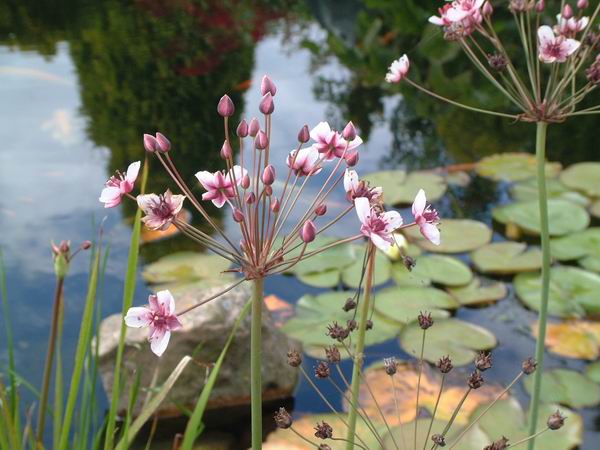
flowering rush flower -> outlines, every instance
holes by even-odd
[[[291,168],[295,175],[302,176],[308,176],[315,175],[322,171],[322,167],[318,167],[319,156],[319,152],[316,147],[310,146],[312,147],[291,151],[287,158],[286,163],[289,168]]]
[[[176,218],[182,207],[185,196],[181,195],[173,195],[169,189],[164,194],[160,195],[153,194],[139,195],[137,198],[138,207],[147,215],[141,219],[150,230],[166,230]]]
[[[440,245],[440,232],[437,226],[439,222],[438,214],[436,210],[431,208],[431,206],[426,204],[426,196],[424,191],[420,189],[416,196],[412,206],[412,212],[414,216],[416,224],[419,226],[421,234],[432,243],[436,245]]]
[[[358,174],[355,170],[347,169],[344,176],[344,188],[346,192],[346,196],[349,201],[352,201],[357,198],[362,197],[366,197],[371,202],[378,202],[381,198],[384,190],[380,187],[375,187],[371,188],[367,182],[363,180],[359,180]]]
[[[545,63],[565,62],[569,56],[575,52],[580,47],[580,42],[574,39],[568,38],[562,35],[556,36],[553,31],[549,26],[544,25],[538,28],[538,52],[540,60]]]
[[[124,319],[127,326],[136,328],[149,327],[149,335],[148,339],[151,344],[151,349],[157,356],[161,356],[167,348],[172,331],[183,327],[175,312],[175,302],[173,297],[168,290],[163,290],[149,296],[148,300],[149,304],[147,307],[133,307],[129,309]]]
[[[332,130],[327,122],[321,122],[310,131],[310,137],[316,142],[311,146],[314,148],[322,155],[325,160],[330,161],[336,157],[339,158],[349,156],[351,151],[358,147],[363,142],[360,136],[356,136],[352,141],[348,142],[339,132]]]
[[[486,0],[456,0],[450,3],[446,3],[442,8],[439,8],[440,17],[432,16],[429,18],[429,22],[435,25],[442,26],[447,26],[456,23],[461,23],[466,20],[470,22],[481,23],[481,9],[485,1]]]
[[[365,236],[369,238],[376,247],[385,252],[390,248],[394,241],[392,234],[395,230],[401,226],[403,222],[402,218],[398,212],[394,211],[383,212],[378,206],[372,205],[366,197],[358,197],[354,202],[357,215],[361,223],[361,233]]]
[[[559,35],[567,37],[575,37],[577,34],[585,29],[589,23],[589,17],[585,16],[579,18],[573,17],[566,18],[561,14],[557,14],[557,25],[554,26],[554,32]]]
[[[407,76],[410,66],[410,62],[406,54],[404,54],[398,59],[392,62],[392,63],[389,67],[388,72],[385,77],[385,80],[389,83],[398,83]]]
[[[111,208],[119,205],[123,196],[130,193],[133,189],[138,175],[141,163],[138,161],[129,165],[126,174],[124,175],[117,171],[117,173],[107,180],[99,198],[99,201],[105,204],[105,208]]]
[[[195,174],[196,177],[207,192],[202,195],[202,200],[211,200],[216,207],[221,208],[226,202],[235,197],[235,186],[240,185],[243,177],[247,175],[247,171],[236,164],[226,175],[220,171],[213,173],[206,171],[200,171]]]

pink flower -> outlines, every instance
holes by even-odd
[[[166,230],[170,225],[180,211],[184,200],[186,196],[180,195],[173,195],[168,189],[164,194],[160,195],[153,194],[139,195],[137,198],[138,207],[147,215],[141,219],[150,230]]]
[[[348,154],[363,142],[359,136],[349,142],[344,139],[341,134],[331,129],[329,124],[326,122],[321,122],[310,131],[310,137],[317,142],[311,146],[324,155],[325,159],[329,161],[337,157],[341,157],[345,154]]]
[[[149,327],[149,335],[148,339],[151,344],[151,349],[157,356],[161,356],[166,349],[170,339],[171,331],[181,328],[183,326],[175,313],[175,304],[173,296],[168,290],[164,290],[152,295],[148,298],[149,303],[148,307],[133,307],[129,309],[124,319],[127,326],[136,328]]]
[[[439,8],[440,17],[431,16],[428,21],[434,25],[446,27],[446,36],[456,35],[461,37],[470,35],[474,30],[476,26],[482,22],[483,18],[481,9],[485,0],[456,0],[451,3],[447,3],[441,8]]]
[[[130,193],[132,191],[140,169],[140,162],[138,161],[129,165],[129,166],[125,175],[118,172],[108,180],[106,181],[105,186],[106,186],[102,191],[99,201],[105,204],[105,208],[109,208],[114,207],[120,204],[123,195]]]
[[[561,14],[557,14],[557,25],[554,26],[554,32],[559,35],[562,35],[566,37],[575,37],[577,34],[585,29],[589,23],[589,17],[584,16],[578,19],[575,17],[566,18]]]
[[[364,197],[355,198],[355,206],[358,217],[361,223],[361,233],[370,239],[374,245],[383,251],[387,251],[391,246],[394,241],[392,234],[394,230],[402,225],[402,219],[399,213],[395,211],[383,212],[376,208],[371,206],[368,199]]]
[[[553,30],[548,26],[541,26],[538,30],[538,45],[539,59],[543,62],[548,63],[561,62],[565,62],[567,58],[579,48],[580,44],[577,40],[566,38],[563,36],[555,36]]]
[[[431,23],[438,26],[447,26],[452,23],[447,16],[448,10],[452,8],[452,3],[445,3],[443,7],[437,9],[440,15],[439,17],[435,16],[432,16],[427,20]]]
[[[351,202],[357,198],[362,197],[367,198],[370,202],[378,200],[381,198],[383,191],[381,187],[375,187],[371,188],[367,182],[363,180],[359,180],[356,170],[346,169],[343,183],[347,199]]]
[[[410,66],[410,62],[406,54],[404,54],[398,59],[392,62],[392,63],[389,67],[388,72],[386,75],[385,80],[389,83],[398,83],[407,76]]]
[[[207,192],[202,195],[202,200],[211,200],[216,207],[221,208],[227,201],[235,196],[235,186],[240,184],[243,177],[247,175],[247,171],[236,164],[229,173],[225,174],[220,171],[213,173],[206,171],[197,172],[195,175]]]
[[[319,160],[319,153],[316,148],[311,146],[312,147],[291,151],[287,158],[286,163],[293,171],[295,175],[304,176],[308,176],[317,174],[323,169],[320,167],[316,167]]]
[[[436,245],[440,245],[440,232],[437,226],[439,222],[438,214],[436,210],[432,209],[430,205],[427,205],[425,193],[421,188],[417,194],[413,203],[412,210],[416,223],[419,227],[422,235],[431,242]]]

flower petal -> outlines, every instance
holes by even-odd
[[[420,230],[423,236],[435,245],[440,245],[441,239],[440,232],[436,225],[429,223],[425,223],[420,226]]]
[[[540,46],[542,47],[552,42],[555,38],[554,32],[552,30],[549,26],[543,25],[538,28],[538,37]]]
[[[412,208],[412,212],[415,217],[420,215],[424,212],[426,205],[426,197],[425,193],[423,189],[420,189],[417,194],[413,203]]]
[[[108,208],[116,206],[120,203],[121,199],[121,190],[117,187],[107,187],[102,190],[99,200],[100,202],[105,203],[105,208]]]
[[[133,185],[137,178],[141,164],[141,163],[142,162],[138,161],[129,165],[127,171],[126,176],[126,180]]]
[[[156,297],[159,305],[164,315],[170,315],[174,314],[175,310],[175,302],[173,297],[169,290],[165,290],[156,292]]]
[[[374,245],[381,250],[385,252],[391,247],[391,243],[383,238],[383,237],[377,234],[371,232],[370,237],[370,238]]]
[[[171,332],[167,330],[161,329],[155,331],[150,338],[151,345],[151,349],[159,358],[163,354],[167,347],[170,339]]]
[[[127,326],[137,328],[148,326],[150,325],[151,321],[152,312],[148,309],[144,307],[130,307],[124,319]]]
[[[386,228],[385,227],[386,232],[391,233],[402,225],[403,220],[400,214],[396,211],[388,211],[383,214],[383,220],[387,223]]]
[[[346,192],[351,192],[355,190],[358,186],[359,181],[357,172],[354,170],[346,169],[343,182],[344,188]]]
[[[310,132],[310,137],[317,142],[322,141],[329,141],[331,134],[331,129],[330,125],[326,122],[322,121],[313,128]]]
[[[371,213],[371,209],[369,200],[364,197],[356,198],[354,202],[357,215],[362,224],[367,225],[369,224],[369,217]]]
[[[215,176],[211,172],[205,171],[200,171],[195,174],[195,175],[203,187],[207,190],[212,190],[216,188],[215,180]]]

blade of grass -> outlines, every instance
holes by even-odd
[[[125,420],[122,429],[120,442],[124,442],[124,448],[128,448],[130,443],[127,439],[130,428],[132,421],[134,408],[137,401],[138,396],[140,388],[141,377],[139,369],[135,375],[135,380],[131,385],[129,390],[128,399],[128,405]]]
[[[176,382],[179,377],[192,359],[188,356],[184,356],[164,383],[161,389],[141,412],[139,416],[134,420],[125,436],[121,440],[116,447],[115,450],[126,450],[129,442],[131,442],[142,427],[164,400]]]
[[[0,408],[0,414],[2,414],[3,418],[4,427],[6,431],[6,439],[9,445],[8,449],[15,450],[20,450],[19,443],[20,430],[15,427],[15,423],[12,418],[12,413],[9,408]],[[8,405],[8,399],[6,395],[6,390],[4,385],[0,383],[0,404]]]
[[[62,348],[63,323],[64,317],[64,302],[61,301],[58,314],[58,325],[56,345],[56,355],[55,378],[54,396],[53,415],[53,448],[58,448],[59,439],[62,426],[62,419],[64,402],[63,381]]]
[[[9,368],[9,374],[10,404],[11,416],[14,418],[18,418],[17,385],[17,381],[15,376],[16,370],[15,366],[14,345],[12,327],[10,319],[10,313],[8,301],[6,274],[3,259],[2,251],[0,249],[0,295],[2,298],[2,307],[5,326],[8,350]]]
[[[191,450],[195,441],[202,430],[202,418],[212,390],[224,359],[230,345],[240,324],[249,313],[252,302],[249,300],[240,313],[220,354],[206,382],[198,399],[193,413],[186,426],[183,441],[180,450]]]

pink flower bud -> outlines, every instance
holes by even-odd
[[[158,150],[159,150],[159,145],[155,137],[149,134],[144,134],[143,137],[143,141],[145,149],[149,152],[152,153]]]
[[[280,210],[280,203],[278,199],[276,198],[274,198],[271,204],[271,211],[274,213],[278,213]]]
[[[268,185],[267,185],[265,186],[264,187],[264,192],[267,197],[270,197],[273,193],[273,191],[272,186]]]
[[[237,127],[236,132],[237,136],[241,138],[245,138],[248,134],[248,125],[244,118],[242,120]]]
[[[88,240],[82,242],[81,247],[83,250],[87,250],[87,249],[91,248],[92,244],[92,242]]]
[[[248,174],[244,174],[241,181],[241,185],[243,189],[248,189],[250,185],[250,178]]]
[[[219,114],[223,117],[228,117],[232,116],[235,110],[234,104],[231,99],[228,95],[223,95],[220,100],[218,104],[217,110]]]
[[[264,75],[261,81],[261,95],[263,95],[263,97],[266,93],[270,93],[273,96],[275,96],[277,91],[276,86],[273,81],[272,81],[268,75]]]
[[[562,13],[562,17],[566,19],[568,19],[572,17],[573,15],[573,11],[572,7],[568,4],[565,4]]]
[[[160,152],[164,153],[168,152],[171,148],[171,143],[162,133],[158,132],[156,134],[156,139],[158,146],[157,150]]]
[[[491,16],[493,12],[493,8],[489,0],[488,1],[487,0],[483,6],[482,11],[482,12],[484,16]]]
[[[256,197],[254,193],[252,192],[250,192],[246,194],[245,199],[245,203],[250,204],[251,204],[255,203],[256,199]]]
[[[325,215],[327,211],[327,207],[326,204],[321,204],[315,209],[315,213],[317,216],[321,216]]]
[[[267,92],[263,97],[259,105],[259,109],[262,113],[267,115],[273,113],[274,109],[274,105],[273,98],[270,92]]]
[[[355,139],[356,137],[356,130],[351,120],[348,123],[343,130],[342,133],[343,138],[347,140],[347,141],[351,141]]]
[[[64,239],[59,245],[59,252],[65,254],[69,253],[70,249],[70,241],[65,241]]]
[[[260,125],[257,119],[256,118],[252,118],[249,125],[249,135],[253,137],[257,135],[260,130]]]
[[[255,140],[255,147],[260,150],[261,150],[265,149],[268,145],[268,138],[266,134],[261,130],[257,133]]]
[[[538,0],[535,5],[535,8],[536,12],[540,13],[544,11],[545,9],[545,1],[543,0]]]
[[[240,209],[236,208],[234,208],[233,213],[233,218],[235,222],[240,223],[244,221],[244,215]]]
[[[272,185],[275,179],[276,175],[275,170],[273,166],[269,164],[265,168],[262,175],[261,179],[263,183],[263,184],[268,186]]]
[[[314,224],[311,220],[307,220],[300,231],[300,236],[302,240],[306,243],[310,243],[311,242],[315,239],[316,233],[316,228]]]
[[[355,151],[349,152],[345,155],[345,160],[347,164],[349,167],[353,167],[358,163],[359,157],[359,153],[356,149]]]
[[[578,0],[577,5],[578,8],[580,9],[584,9],[588,7],[589,5],[589,4],[588,0]]]
[[[304,125],[298,134],[298,141],[301,143],[305,143],[309,141],[310,137],[310,133],[307,125]]]
[[[222,159],[226,160],[232,157],[233,152],[231,147],[228,141],[226,140],[225,140],[220,151],[220,155]]]

